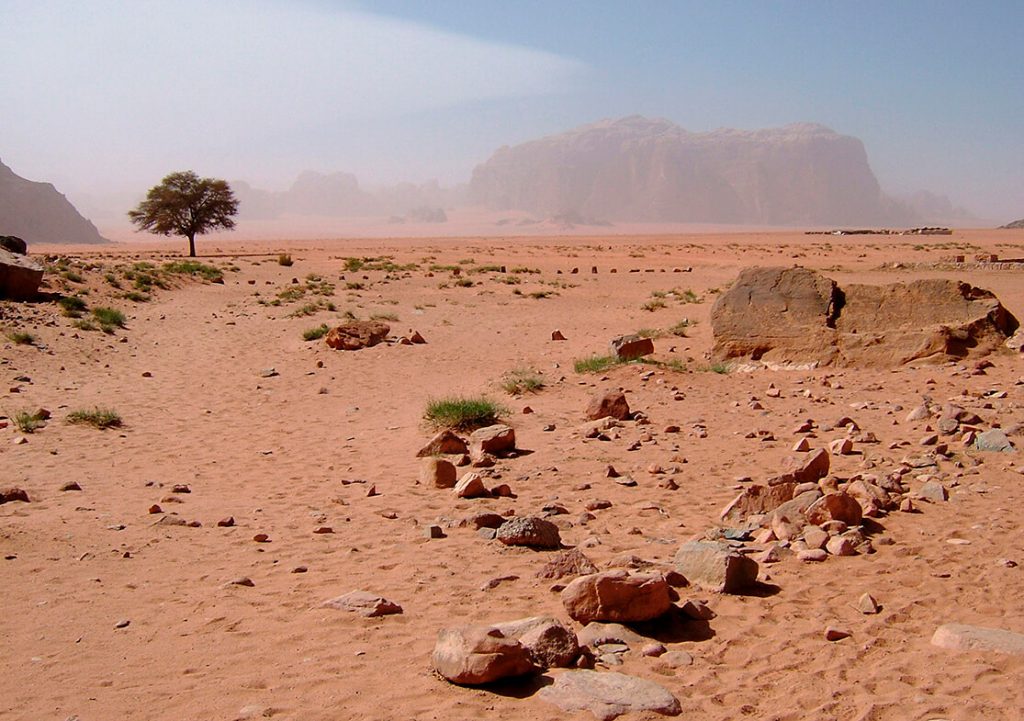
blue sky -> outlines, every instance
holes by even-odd
[[[303,169],[352,171],[366,184],[439,178],[446,183],[462,181],[493,149],[608,117],[639,114],[669,118],[690,130],[770,127],[798,121],[818,122],[862,139],[883,188],[897,193],[925,189],[943,193],[986,218],[1008,220],[1024,214],[1024,2],[608,2],[600,0],[432,0],[428,2],[297,0],[134,0],[0,0],[0,24],[6,28],[0,59],[7,78],[0,85],[0,159],[28,178],[52,180],[73,199],[147,186],[172,169],[186,168],[274,188],[285,187]]]

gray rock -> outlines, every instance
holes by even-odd
[[[1000,429],[994,428],[977,435],[974,444],[976,449],[980,451],[1001,452],[1013,452],[1015,449],[1004,432]]]
[[[559,529],[554,523],[540,518],[529,516],[518,516],[510,519],[501,525],[497,530],[495,538],[506,545],[527,547],[545,550],[555,550],[561,548],[561,541]]]
[[[1004,654],[1020,656],[1024,655],[1024,634],[1017,633],[1005,630],[951,623],[940,626],[935,632],[931,640],[931,644],[943,648],[959,651],[989,651]]]
[[[0,298],[6,298],[14,300],[29,300],[36,297],[43,275],[43,268],[37,263],[24,255],[17,254],[5,249],[0,249]]]
[[[676,716],[682,711],[678,699],[663,687],[651,681],[614,672],[599,672],[587,670],[577,670],[560,673],[553,684],[540,690],[539,698],[558,707],[566,712],[589,711],[600,721],[610,721],[625,713],[647,711],[669,716]]]
[[[676,554],[674,561],[675,570],[685,576],[690,583],[710,591],[729,593],[737,593],[755,584],[759,569],[757,562],[731,548],[728,544],[704,541],[692,541],[682,545]]]

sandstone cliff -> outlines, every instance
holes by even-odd
[[[92,222],[82,216],[68,200],[49,183],[29,181],[17,175],[0,161],[0,235],[15,235],[30,243],[100,243],[105,242]]]
[[[608,220],[629,221],[789,224],[795,225],[900,223],[912,220],[905,206],[882,195],[861,142],[819,125],[797,124],[775,129],[748,131],[723,129],[705,133],[691,133],[668,121],[635,116],[617,120],[608,120],[513,147],[503,147],[475,169],[469,189],[472,201],[497,210],[524,210],[544,216],[569,211]]]

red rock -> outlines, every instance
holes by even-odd
[[[8,487],[0,491],[0,504],[17,501],[28,503],[30,500],[26,491],[20,488],[14,487]]]
[[[690,583],[710,591],[728,593],[737,593],[755,585],[758,573],[758,564],[751,558],[737,552],[726,544],[706,541],[692,541],[682,545],[675,555],[673,564],[676,571],[685,576]]]
[[[233,527],[235,524],[235,519],[231,516],[225,518],[218,521],[217,524],[218,527]]]
[[[468,446],[466,442],[450,430],[442,430],[435,435],[428,444],[421,449],[417,454],[418,457],[423,457],[439,455],[451,455],[464,454],[468,452]]]
[[[614,338],[610,343],[610,354],[614,357],[620,360],[632,360],[649,355],[654,353],[654,345],[652,339],[635,335],[627,335]]]
[[[425,457],[421,464],[419,476],[420,483],[426,486],[434,488],[451,488],[455,486],[457,479],[456,467],[450,461],[435,457]]]
[[[562,333],[561,331],[556,329],[551,334],[551,341],[565,341],[566,337]]]
[[[390,325],[377,321],[356,321],[348,322],[331,329],[324,339],[329,348],[340,350],[357,350],[374,346],[378,344],[385,339],[390,331]]]
[[[561,593],[562,603],[571,618],[585,624],[594,621],[632,622],[649,620],[664,614],[671,605],[667,584],[661,574],[630,573],[624,570],[614,570],[580,577],[571,582]]]
[[[825,638],[829,641],[833,642],[849,638],[852,634],[850,631],[831,626],[828,626],[825,631]]]
[[[579,549],[573,548],[559,553],[550,559],[536,574],[537,578],[552,579],[559,579],[569,577],[573,577],[597,573],[598,569]]]
[[[541,668],[561,668],[572,667],[580,652],[579,644],[575,633],[560,622],[554,618],[539,616],[495,624],[494,628],[498,629],[506,638],[515,639],[527,649],[534,664]]]
[[[490,493],[484,484],[480,475],[474,472],[470,472],[463,476],[454,487],[454,492],[457,497],[471,499],[471,498],[490,497]]]
[[[157,504],[152,504],[148,509],[148,514],[159,514],[163,513],[163,509]]]
[[[812,504],[805,513],[807,522],[817,526],[832,520],[842,521],[849,526],[858,526],[862,519],[862,508],[855,498],[847,493],[839,492],[826,494]]]
[[[480,685],[506,678],[532,673],[536,670],[528,650],[517,640],[506,638],[498,629],[484,626],[464,626],[440,630],[432,656],[432,664],[439,674],[453,683],[467,685]]]
[[[613,418],[617,420],[627,420],[630,416],[630,410],[624,394],[619,391],[610,391],[593,397],[586,410],[586,417],[592,421],[598,421],[605,418]]]
[[[501,424],[497,424],[478,429],[471,434],[469,441],[470,456],[478,457],[485,453],[499,456],[515,450],[516,439],[514,430],[509,426]]]

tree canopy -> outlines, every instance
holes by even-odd
[[[226,181],[212,178],[200,178],[192,171],[169,173],[160,183],[149,190],[145,199],[134,209],[128,212],[129,220],[140,229],[165,236],[178,235],[188,238],[190,258],[195,256],[195,236],[219,229],[231,230],[236,226],[233,217],[238,211],[238,202]]]

